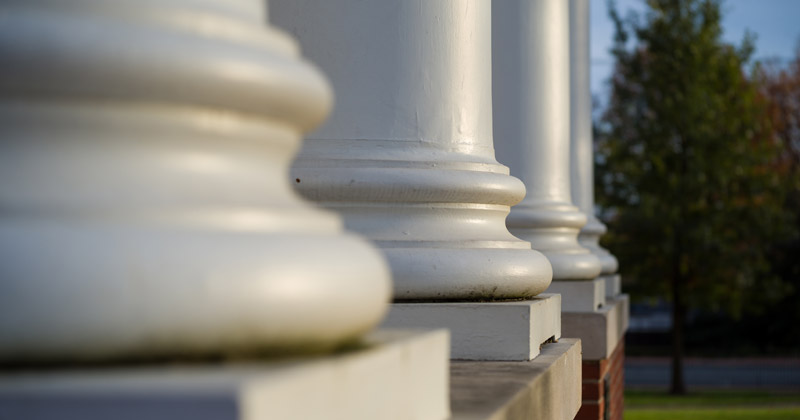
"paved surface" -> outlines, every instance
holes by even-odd
[[[800,390],[800,359],[686,359],[684,367],[684,374],[688,386],[731,388],[795,388]],[[626,386],[636,387],[665,386],[669,385],[670,369],[670,360],[666,358],[627,358],[625,365],[625,376]]]
[[[525,414],[535,412],[538,419],[571,419],[575,417],[581,405],[581,345],[577,339],[561,339],[556,343],[544,345],[539,356],[530,361],[450,361],[450,395],[453,420],[510,420],[530,417]]]

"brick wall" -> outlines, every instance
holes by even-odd
[[[582,386],[582,406],[575,419],[580,420],[622,420],[624,405],[624,336],[609,358],[598,361],[583,361],[582,366],[583,381]]]

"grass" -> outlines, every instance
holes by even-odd
[[[693,420],[697,419],[708,420],[795,420],[800,419],[800,408],[732,408],[689,409],[666,409],[662,410],[654,409],[631,410],[625,409],[624,420]]]
[[[625,397],[625,420],[682,420],[686,419],[731,420],[758,419],[771,420],[800,419],[800,395],[759,391],[740,391],[703,391],[691,393],[685,396],[672,396],[663,392],[647,391],[627,391]]]

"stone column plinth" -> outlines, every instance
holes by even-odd
[[[572,200],[588,218],[586,225],[582,228],[579,237],[580,243],[594,254],[600,260],[602,267],[600,275],[607,276],[615,274],[618,266],[616,258],[599,245],[599,239],[606,231],[606,227],[594,216],[594,170],[592,120],[592,105],[590,81],[590,25],[589,0],[570,0],[570,85],[571,162],[571,182]]]
[[[505,0],[493,2],[493,39],[494,137],[499,161],[509,166],[512,174],[520,178],[527,188],[527,196],[520,204],[512,208],[507,224],[513,234],[531,242],[532,246],[546,255],[553,265],[553,281],[591,281],[600,273],[601,267],[597,258],[578,243],[578,232],[586,224],[586,217],[572,202],[570,187],[570,112],[569,3],[562,0]]]
[[[329,75],[338,94],[334,114],[320,129],[310,134],[293,168],[292,177],[300,194],[342,214],[347,227],[373,240],[387,256],[394,278],[395,300],[463,300],[531,297],[547,289],[552,272],[546,258],[509,232],[504,222],[510,206],[522,200],[526,187],[495,160],[492,140],[491,45],[490,2],[483,0],[416,0],[363,2],[359,0],[278,0],[273,3],[274,22],[297,36],[305,52]]]
[[[300,58],[295,41],[265,23],[263,1],[172,0],[132,2],[27,0],[3,2],[0,13],[0,208],[0,363],[86,361],[118,359],[317,352],[332,349],[357,338],[377,324],[386,311],[390,288],[388,268],[379,253],[362,239],[343,233],[339,218],[318,210],[296,196],[288,181],[288,167],[304,132],[318,125],[328,113],[333,99],[327,83],[314,68]]]
[[[127,419],[168,420],[255,420],[266,419],[299,420],[317,419],[332,420],[438,420],[451,419],[448,399],[449,361],[446,357],[448,344],[446,331],[413,332],[377,331],[364,338],[365,346],[360,349],[306,360],[278,363],[247,360],[200,364],[182,363],[165,366],[161,364],[116,365],[101,369],[73,366],[58,369],[0,373],[0,419],[62,420],[67,419],[94,420]],[[551,386],[556,396],[566,391],[563,387]],[[570,367],[561,362],[556,365],[558,372]]]

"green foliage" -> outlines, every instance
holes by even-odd
[[[768,114],[767,102],[744,71],[754,47],[749,36],[737,48],[721,41],[720,5],[718,0],[647,0],[647,14],[622,19],[612,5],[611,14],[618,28],[614,48],[616,67],[612,80],[612,98],[598,126],[596,192],[610,233],[603,239],[620,261],[625,276],[633,282],[625,286],[637,296],[666,296],[670,281],[678,279],[690,306],[741,314],[742,308],[768,304],[786,292],[786,286],[772,274],[768,251],[771,244],[791,233],[791,214],[783,207],[786,187],[775,169],[778,148]]]

